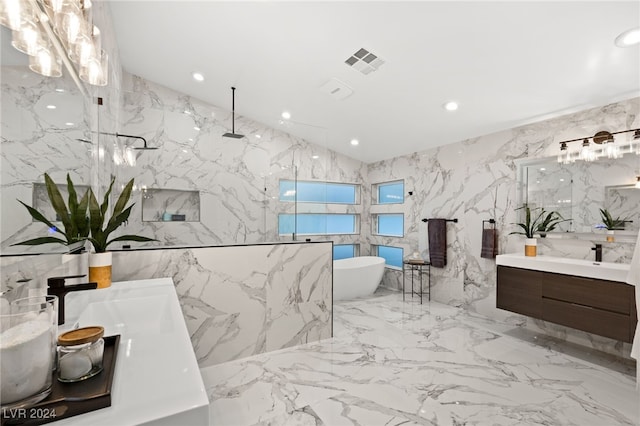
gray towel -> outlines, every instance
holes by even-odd
[[[430,262],[433,267],[443,268],[446,264],[446,251],[447,247],[446,234],[446,219],[428,219],[428,234],[429,250]]]
[[[482,237],[481,258],[494,258],[497,254],[497,233],[496,229],[490,228],[485,228],[482,233]]]

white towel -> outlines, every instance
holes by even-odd
[[[639,320],[638,324],[636,328],[631,352],[631,356],[640,361],[640,233],[639,233],[631,263],[630,270],[626,280],[627,283],[635,286],[635,291],[636,307]],[[637,377],[636,386],[640,386],[640,367],[637,362]]]

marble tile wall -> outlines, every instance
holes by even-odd
[[[146,137],[149,146],[160,148],[154,151],[133,151],[135,161],[118,165],[117,177],[120,185],[134,177],[137,190],[161,188],[177,190],[200,191],[200,222],[184,223],[150,223],[141,221],[140,191],[135,192],[132,200],[137,202],[125,232],[151,236],[159,240],[158,244],[202,245],[246,243],[291,240],[292,236],[277,236],[277,214],[293,211],[293,204],[278,201],[279,179],[320,180],[359,183],[366,182],[366,167],[363,163],[286,133],[291,126],[309,126],[297,123],[285,123],[278,129],[236,115],[236,132],[247,136],[241,140],[221,137],[231,128],[231,114],[226,109],[214,106],[130,74],[124,73],[123,98],[120,133]],[[364,202],[353,206],[299,205],[299,211],[360,214],[367,209]],[[356,243],[360,236],[340,236],[332,239],[337,242]],[[127,149],[142,145],[142,140],[122,139]],[[368,189],[363,186],[362,200],[368,200]],[[326,137],[326,130],[314,128],[322,137]],[[315,241],[328,239],[320,236],[310,236]],[[362,217],[362,229],[366,228],[367,218]]]
[[[117,251],[113,255],[113,280],[118,281],[164,277],[173,278],[197,358],[201,367],[332,337],[332,244],[327,242],[314,243],[287,243],[181,249]]]

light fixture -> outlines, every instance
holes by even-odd
[[[61,77],[63,61],[74,78],[77,82],[78,77],[84,82],[94,85],[106,85],[108,78],[108,58],[105,52],[101,49],[100,30],[93,24],[91,0],[2,0],[0,4],[0,23],[12,30],[12,43],[13,47],[29,56],[29,67],[32,71],[48,77]]]
[[[585,137],[559,142],[560,146],[560,152],[557,159],[559,163],[567,164],[577,160],[590,161],[594,161],[600,158],[605,157],[615,159],[623,157],[625,153],[635,153],[640,155],[640,129],[636,128],[614,132],[602,131],[597,132],[594,136],[589,137]],[[634,132],[633,138],[629,141],[616,141],[615,135],[620,135],[631,132]],[[577,141],[582,141],[582,147],[577,151],[570,151],[567,144]],[[592,149],[592,143],[596,146]]]
[[[450,102],[445,103],[443,107],[448,111],[453,111],[457,110],[459,106],[457,102],[453,101],[448,101]]]
[[[287,120],[291,118],[291,116],[290,112],[286,111],[283,111],[281,115],[283,119],[286,119]]]
[[[68,126],[74,126],[75,123],[71,122],[66,122],[65,125]]]
[[[200,131],[201,130],[200,127],[196,126],[194,126],[193,129],[197,131]]]
[[[56,105],[47,105],[46,108],[52,110],[57,108]]]
[[[359,141],[356,139],[352,139],[350,142],[350,143],[352,146],[356,146],[359,145]]]
[[[259,138],[260,140],[261,136],[260,134],[256,134],[255,136],[258,140]]]
[[[192,77],[195,81],[199,82],[203,82],[204,80],[204,76],[202,73],[198,72],[194,72],[192,73]]]
[[[636,44],[640,43],[640,28],[633,28],[622,33],[616,37],[615,41],[615,45],[623,48],[632,46]]]
[[[318,155],[314,155],[313,154],[312,159],[317,159],[320,157]]]

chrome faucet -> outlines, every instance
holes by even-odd
[[[595,247],[593,247],[590,249],[595,251],[595,261],[598,262],[602,262],[602,244],[595,244]]]
[[[64,301],[66,294],[70,292],[88,290],[97,288],[97,282],[82,283],[84,284],[65,285],[65,279],[82,278],[87,275],[71,275],[73,276],[53,277],[47,278],[47,295],[54,295],[58,297],[58,325],[64,324],[65,320],[65,305]]]

